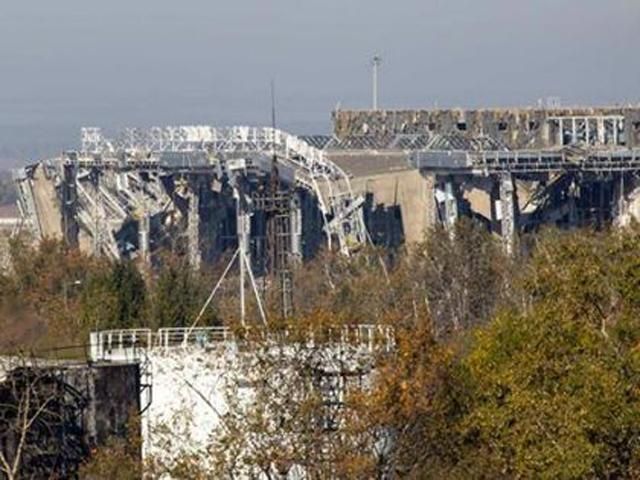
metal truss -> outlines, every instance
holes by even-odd
[[[119,172],[114,175],[103,175],[80,168],[76,174],[75,183],[77,194],[77,221],[91,237],[93,241],[93,252],[98,255],[105,255],[113,259],[119,259],[121,250],[114,233],[119,230],[128,219],[137,219],[141,223],[139,252],[143,257],[148,255],[149,227],[149,218],[161,212],[171,200],[162,188],[159,172],[145,172],[145,179],[140,177],[139,172],[133,171]]]
[[[504,172],[519,173],[555,173],[572,171],[601,172],[640,171],[640,149],[613,148],[609,149],[582,149],[574,147],[568,147],[559,149],[502,151],[485,151],[475,152],[463,150],[427,150],[419,152],[413,152],[409,157],[409,164],[415,168],[427,171],[485,175]]]
[[[352,248],[365,243],[367,236],[361,208],[365,200],[355,196],[352,190],[349,177],[340,167],[328,159],[323,151],[295,136],[280,130],[268,127],[237,127],[219,128],[207,126],[178,126],[174,127],[154,127],[147,129],[127,129],[115,139],[107,139],[98,128],[82,128],[82,138],[81,157],[98,156],[103,160],[109,157],[127,156],[129,164],[141,161],[146,164],[151,163],[162,153],[183,153],[204,152],[221,158],[250,153],[275,155],[278,161],[295,169],[297,184],[315,193],[324,218],[329,248],[333,239],[337,239],[341,251],[348,255]]]

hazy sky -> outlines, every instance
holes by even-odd
[[[339,101],[344,108],[369,106],[371,95],[370,58],[375,51],[383,55],[379,104],[384,107],[530,105],[540,97],[559,96],[565,104],[635,103],[640,100],[640,61],[635,53],[640,29],[640,0],[128,0],[0,0],[0,157],[7,165],[76,146],[81,125],[110,127],[205,123],[218,124],[270,124],[269,80],[276,79],[279,126],[297,133],[324,133],[330,131],[330,113]]]

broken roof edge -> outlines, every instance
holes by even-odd
[[[483,113],[535,112],[541,111],[550,112],[577,111],[617,111],[636,110],[640,111],[640,103],[624,103],[626,104],[600,105],[567,105],[555,106],[542,105],[506,106],[494,107],[490,106],[484,107],[471,107],[455,106],[447,107],[433,106],[409,108],[405,107],[381,108],[376,109],[368,108],[341,108],[332,110],[332,116],[349,113],[360,114],[366,113],[371,114],[383,114],[425,112],[431,113],[448,112]]]

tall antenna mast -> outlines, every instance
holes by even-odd
[[[293,313],[293,283],[290,263],[291,251],[291,216],[292,194],[291,190],[293,186],[283,189],[280,183],[280,178],[277,165],[277,155],[275,146],[276,122],[275,83],[271,80],[272,123],[274,139],[273,160],[272,169],[269,181],[268,189],[265,196],[259,200],[264,210],[268,215],[266,229],[269,260],[269,266],[278,280],[281,312],[283,318],[290,318]]]
[[[372,106],[373,110],[378,110],[378,71],[380,66],[382,62],[382,58],[379,54],[375,54],[372,59],[372,81],[373,85],[372,86]]]
[[[275,82],[272,78],[270,83],[271,99],[271,112],[272,134],[273,135],[272,142],[272,177],[274,173],[277,179],[278,176],[277,170],[277,166],[276,141],[276,114],[275,91]]]
[[[271,81],[271,114],[272,126],[275,131],[276,125],[276,116],[275,95],[275,83],[273,79]]]

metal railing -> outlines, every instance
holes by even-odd
[[[230,341],[235,338],[230,328],[224,327],[202,327],[190,329],[186,328],[174,327],[176,328],[160,328],[156,334],[156,346],[167,348],[168,347],[196,345],[197,346],[204,346],[213,343],[217,343]]]
[[[120,329],[118,330],[109,330],[91,333],[90,338],[90,356],[92,360],[99,360],[107,358],[118,358],[135,360],[139,358],[138,352],[142,350],[146,350],[153,347],[155,334],[151,329]]]
[[[287,330],[273,332],[265,331],[248,331],[246,336],[237,334],[229,327],[203,327],[191,329],[182,327],[164,328],[154,331],[147,329],[128,329],[99,331],[91,334],[90,349],[92,360],[112,359],[131,360],[141,359],[150,349],[176,349],[188,347],[203,348],[214,345],[245,340],[258,339],[277,341],[301,342],[309,346],[328,345],[356,346],[372,352],[380,350],[390,352],[395,348],[395,337],[394,330],[390,325],[351,325],[309,331],[301,334]],[[257,338],[251,335],[258,332]]]

